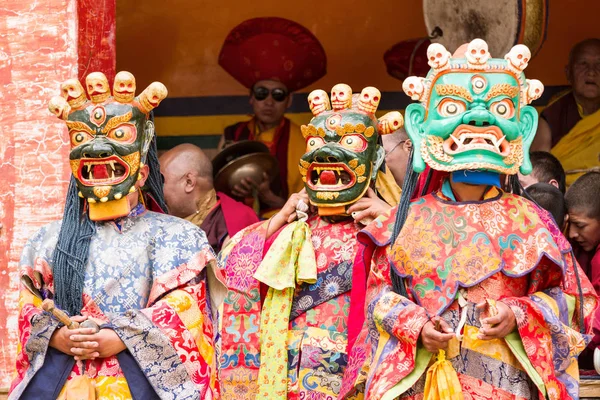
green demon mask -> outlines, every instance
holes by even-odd
[[[106,76],[99,72],[90,73],[86,79],[86,88],[91,100],[87,99],[83,88],[77,79],[71,79],[61,85],[62,97],[54,97],[49,104],[50,111],[65,121],[68,128],[71,147],[70,158],[70,166],[79,188],[79,196],[88,200],[91,220],[108,220],[117,218],[128,214],[130,210],[127,195],[136,191],[135,184],[140,176],[139,172],[144,163],[149,146],[154,135],[154,125],[149,119],[149,113],[167,96],[167,89],[160,83],[154,82],[136,98],[135,93],[135,78],[128,72],[122,71],[115,76],[112,98]]]
[[[346,215],[346,207],[360,199],[374,180],[384,158],[384,151],[378,144],[378,134],[390,133],[402,127],[403,119],[399,112],[390,112],[378,120],[375,115],[381,96],[377,88],[367,87],[353,100],[352,90],[348,85],[340,84],[333,87],[331,94],[331,103],[326,91],[316,90],[310,93],[308,101],[314,117],[309,124],[300,127],[306,140],[306,152],[300,160],[299,168],[311,203],[318,207],[320,215]]]
[[[428,49],[429,66],[433,67],[426,78],[410,77],[403,82],[403,90],[414,100],[420,100],[421,104],[410,104],[406,110],[406,130],[414,145],[413,168],[418,172],[422,172],[427,164],[434,169],[443,171],[480,170],[514,175],[519,169],[524,175],[531,172],[529,149],[537,129],[538,115],[535,109],[527,104],[540,97],[544,86],[537,80],[526,80],[523,72],[531,56],[528,48],[523,45],[515,45],[504,59],[491,59],[486,42],[477,38],[469,43],[464,58],[456,59],[440,44],[431,44]]]

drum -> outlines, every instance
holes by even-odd
[[[524,44],[528,46],[533,56],[538,52],[545,38],[548,18],[548,0],[423,0],[423,7],[425,22],[430,33],[437,27],[441,29],[441,35],[431,40],[442,44],[452,53],[461,45],[477,38],[485,40],[493,57],[502,58],[516,44]]]

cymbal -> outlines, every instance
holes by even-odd
[[[267,173],[272,181],[278,174],[278,166],[277,159],[269,153],[261,153],[255,153],[243,155],[230,161],[215,174],[214,185],[215,189],[229,195],[233,195],[231,191],[235,185],[239,184],[243,179],[248,178],[257,183],[263,182],[263,173]]]
[[[216,155],[212,161],[213,169],[213,177],[216,177],[220,170],[233,160],[245,155],[256,153],[269,153],[268,147],[262,142],[250,140],[243,140],[229,145]]]

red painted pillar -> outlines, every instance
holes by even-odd
[[[61,217],[66,187],[69,177],[67,133],[65,124],[47,111],[48,100],[59,93],[59,84],[65,80],[77,76],[81,78],[95,70],[103,71],[111,80],[115,73],[115,0],[96,1],[84,0],[41,0],[34,2],[18,0],[2,0],[0,11],[0,222],[3,226],[0,230],[0,389],[9,387],[13,374],[17,342],[18,282],[18,264],[21,252],[26,240],[45,224]]]
[[[83,83],[87,75],[92,72],[99,71],[104,73],[110,82],[114,80],[116,64],[116,0],[78,0],[77,4],[78,24],[78,70],[79,78]]]

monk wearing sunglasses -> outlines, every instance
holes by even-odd
[[[260,204],[261,216],[268,217],[284,205],[289,195],[299,192],[304,186],[298,167],[298,161],[305,151],[306,145],[299,127],[283,115],[292,103],[292,93],[306,87],[325,75],[326,56],[323,49],[317,38],[304,27],[292,21],[280,18],[269,17],[252,19],[243,22],[232,30],[225,40],[219,59],[219,64],[238,81],[250,90],[249,102],[253,111],[253,117],[248,121],[240,122],[226,128],[219,144],[219,150],[232,143],[244,140],[256,140],[265,144],[278,162],[278,176],[269,176],[265,174],[261,183],[246,179],[232,189],[233,194],[241,199],[253,197],[253,190],[257,191]],[[303,54],[310,54],[311,57],[298,57]]]

